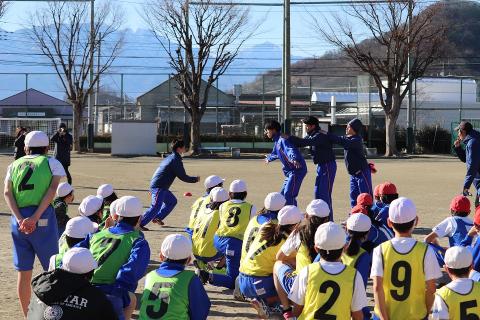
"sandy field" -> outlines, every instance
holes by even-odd
[[[373,175],[374,185],[387,180],[394,182],[402,196],[410,197],[416,203],[421,223],[416,231],[418,237],[429,232],[430,228],[449,215],[449,201],[462,190],[465,166],[454,157],[425,157],[427,158],[408,159],[376,160],[377,174]],[[140,197],[146,207],[149,203],[148,189],[150,177],[161,160],[159,157],[114,158],[104,155],[74,155],[72,161],[71,170],[76,199],[74,204],[69,208],[70,216],[76,216],[78,202],[87,195],[95,193],[97,186],[103,183],[112,183],[119,195],[132,195]],[[202,160],[186,159],[184,162],[187,172],[192,175],[200,175],[202,179],[211,174],[216,174],[226,178],[226,184],[237,178],[245,179],[249,189],[248,200],[261,209],[266,194],[280,189],[284,177],[279,163],[264,164],[262,160],[238,160],[224,159]],[[0,319],[21,319],[21,313],[16,294],[16,275],[12,263],[12,242],[10,232],[10,214],[3,199],[0,204],[0,276],[3,286],[1,298]],[[178,199],[178,205],[165,222],[167,226],[161,227],[150,225],[151,231],[145,233],[152,251],[152,269],[158,262],[158,255],[162,239],[168,234],[182,231],[188,220],[191,204],[203,191],[203,183],[189,184],[176,180],[171,189]],[[235,301],[230,291],[206,285],[206,289],[212,303],[209,319],[254,319],[256,314],[247,304]],[[337,175],[334,187],[334,209],[336,221],[344,220],[349,212],[349,187],[348,176],[342,160],[337,160],[338,166]],[[305,208],[312,197],[316,169],[312,162],[308,160],[308,174],[303,183],[298,201],[301,208]],[[0,166],[4,174],[7,166],[13,159],[9,156],[0,156]],[[141,294],[143,287],[143,278],[139,283],[137,294]],[[34,274],[41,272],[40,265],[36,263]],[[182,196],[188,190],[194,196],[190,198]]]

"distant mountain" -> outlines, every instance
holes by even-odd
[[[141,29],[135,31],[128,29],[125,33],[124,47],[120,56],[115,61],[109,72],[112,73],[101,78],[101,85],[107,87],[109,92],[115,92],[120,96],[121,86],[121,78],[120,73],[124,73],[124,92],[129,98],[133,99],[168,79],[168,74],[172,72],[169,66],[167,57],[157,40],[149,30]],[[21,29],[14,32],[7,32],[0,30],[0,72],[7,73],[19,73],[15,75],[0,75],[0,99],[14,94],[25,89],[25,85],[62,99],[65,95],[56,75],[45,75],[54,71],[47,58],[43,56],[28,36],[28,30]],[[218,84],[221,89],[228,92],[232,91],[234,84],[240,84],[253,81],[257,75],[267,70],[280,68],[282,64],[282,47],[267,42],[243,48],[224,76],[220,79]],[[31,73],[26,80],[25,73]],[[293,57],[294,60],[301,57]]]

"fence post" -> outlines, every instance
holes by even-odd
[[[460,87],[460,98],[459,115],[459,122],[463,121],[462,120],[462,116],[463,100],[463,78],[461,78]]]

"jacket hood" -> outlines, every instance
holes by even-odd
[[[478,138],[476,139],[480,138],[480,132],[476,131],[477,130],[473,130],[465,137],[464,142],[468,142],[469,140],[473,138]]]
[[[90,285],[83,275],[71,273],[61,269],[56,269],[52,271],[45,272],[35,277],[32,281],[32,287],[33,291],[40,301],[48,305],[50,305],[56,302],[64,300],[67,296],[72,294],[84,287]]]

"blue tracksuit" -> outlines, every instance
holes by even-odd
[[[464,182],[463,189],[469,189],[474,180],[478,176],[480,169],[480,134],[477,130],[472,130],[466,137],[463,142],[466,145],[465,150],[460,146],[454,149],[458,157],[461,161],[466,163],[467,171]],[[477,188],[477,194],[479,191]],[[477,185],[474,186],[477,187]]]
[[[288,140],[284,139],[278,134],[273,137],[274,145],[272,152],[267,157],[268,162],[270,162],[279,159],[283,166],[283,170],[285,178],[282,188],[280,192],[286,198],[286,205],[297,205],[296,197],[298,196],[302,182],[307,172],[307,169],[305,161],[299,150],[292,145]],[[295,168],[293,163],[294,161],[298,162],[302,166],[298,169]]]
[[[188,309],[189,319],[194,320],[202,320],[207,319],[210,309],[211,305],[210,301],[202,284],[200,280],[196,276],[192,278],[189,284],[188,292],[188,296],[189,304]],[[185,269],[185,265],[169,262],[163,262],[156,271],[160,276],[165,277],[173,277]]]
[[[383,205],[378,211],[378,212],[375,217],[374,217],[376,221],[380,222],[386,226],[388,226],[387,222],[389,215],[389,204],[383,204]]]
[[[329,133],[326,135],[332,143],[343,145],[345,162],[347,170],[350,175],[350,200],[352,209],[356,204],[356,200],[359,194],[364,193],[369,193],[373,196],[371,176],[371,171],[365,156],[363,148],[363,141],[362,137],[358,135],[348,136],[339,136]]]
[[[117,272],[116,281],[112,284],[102,284],[96,286],[109,295],[114,296],[122,300],[124,308],[130,304],[129,292],[135,292],[139,280],[145,275],[150,259],[150,247],[142,232],[141,236],[133,242],[133,244],[130,255],[128,259]],[[121,221],[113,227],[109,228],[109,231],[114,234],[123,234],[134,231],[134,227]],[[76,245],[78,247],[90,248],[90,239],[92,235],[91,233],[86,239]]]
[[[467,234],[464,239],[461,243],[460,245],[467,247],[471,246],[472,253],[473,257],[473,269],[478,272],[480,272],[480,236],[477,236],[474,244],[472,245],[472,243],[474,239],[475,238],[467,235],[469,234]]]
[[[300,147],[310,146],[310,154],[312,155],[314,164],[317,164],[317,175],[315,183],[314,195],[315,199],[321,199],[328,203],[330,208],[330,220],[333,221],[333,215],[332,196],[333,186],[336,174],[337,167],[331,141],[328,138],[326,134],[324,134],[318,129],[308,134],[304,139],[293,136],[289,137],[289,139],[295,146]]]
[[[381,223],[376,224],[372,224],[371,228],[366,241],[362,243],[362,248],[366,250],[367,252],[372,253],[374,248],[383,243],[393,238],[395,234],[388,227],[388,226]]]
[[[177,204],[177,198],[168,190],[177,177],[181,180],[188,183],[194,183],[198,181],[196,177],[192,177],[187,175],[184,168],[181,155],[173,151],[168,157],[164,159],[154,173],[152,177],[150,185],[151,197],[151,206],[144,214],[142,219],[141,226],[145,226],[154,218],[161,220],[165,219],[171,212]]]
[[[226,257],[226,266],[226,275],[213,273],[212,278],[210,282],[212,285],[224,287],[232,289],[236,288],[235,287],[235,281],[239,273],[242,245],[243,241],[239,239],[232,237],[220,237],[216,235],[214,237],[214,244],[217,251]]]

